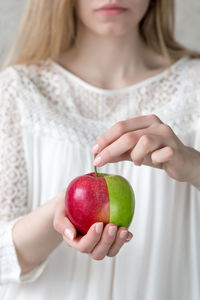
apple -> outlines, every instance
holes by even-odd
[[[67,188],[65,196],[65,211],[66,215],[78,230],[81,234],[86,234],[91,225],[96,222],[103,222],[104,224],[111,223],[115,224],[118,226],[123,226],[128,228],[132,220],[134,214],[135,202],[134,192],[129,182],[123,176],[93,172],[77,177],[71,181]]]

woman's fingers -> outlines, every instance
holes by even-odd
[[[65,217],[65,223],[64,234],[68,239],[72,240],[76,237],[77,233],[76,229],[72,223],[71,223],[69,219]],[[63,225],[64,227],[64,224]]]
[[[128,232],[128,235],[126,239],[126,242],[128,242],[133,238],[133,234],[130,232]]]
[[[68,237],[64,235],[63,238],[67,243],[70,246],[83,253],[90,253],[94,248],[101,238],[101,236],[103,229],[103,224],[104,223],[100,222],[92,225],[88,231],[84,236],[77,236],[76,238],[72,240],[68,238]]]
[[[97,260],[101,260],[102,259],[106,256],[112,257],[116,255],[124,244],[126,242],[130,241],[133,237],[132,233],[129,232],[127,228],[123,227],[117,228],[117,226],[113,224],[108,224],[105,228],[103,233],[101,239],[90,255],[90,257]]]
[[[122,227],[118,230],[115,241],[109,250],[107,256],[112,257],[116,255],[119,251],[122,246],[123,246],[125,242],[127,242],[131,240],[133,236],[130,232],[128,232],[127,228],[123,227]]]
[[[92,152],[96,154],[101,152],[102,150],[103,149],[112,143],[126,133],[133,131],[137,131],[138,130],[147,128],[156,124],[162,124],[162,122],[157,116],[153,115],[148,115],[146,116],[142,116],[134,118],[119,122],[114,125],[101,136],[99,137],[94,146],[92,150]]]
[[[164,144],[162,144],[162,137],[156,135],[150,134],[146,135],[143,135],[139,140],[136,145],[133,149],[130,154],[130,156],[133,162],[137,165],[141,165],[147,156],[156,150],[161,148],[164,147]],[[151,162],[147,163],[150,164]]]
[[[97,245],[94,249],[90,254],[90,257],[96,260],[102,260],[107,254],[114,241],[116,237],[117,230],[117,226],[113,224],[107,224],[103,232],[101,239]]]
[[[123,135],[118,139],[101,151],[101,153],[97,155],[93,163],[95,165],[102,166],[107,163],[110,162],[114,162],[119,160],[119,156],[121,161],[121,156],[126,152],[132,149],[137,143],[141,135],[141,133],[139,132],[129,132]]]
[[[101,221],[100,223],[96,223],[91,226],[87,234],[83,236],[78,236],[72,240],[64,235],[63,238],[66,243],[71,247],[83,253],[86,253],[90,255],[90,257],[96,260],[102,260],[106,256],[115,256],[126,241],[127,243],[132,237],[132,233],[128,232],[127,228],[121,227],[118,229],[116,225],[110,223],[106,225],[103,230],[103,224]]]
[[[151,156],[152,161],[155,165],[158,164],[162,164],[168,162],[173,156],[175,151],[174,151],[172,147],[167,146],[163,148],[158,150],[154,151]]]
[[[72,223],[71,223],[69,219],[65,217],[66,218],[59,218],[59,216],[56,217],[58,218],[54,218],[54,222],[53,225],[55,230],[61,234],[67,236],[69,240],[70,239],[72,240],[76,237],[77,233],[76,229]]]
[[[102,166],[109,162],[116,162],[122,160],[131,160],[138,165],[141,165],[145,158],[154,151],[162,148],[168,145],[173,147],[177,147],[177,139],[174,134],[170,127],[162,123],[155,125],[155,124],[145,129],[134,131],[129,132],[124,134],[118,139],[109,145],[100,152],[96,157],[93,164],[98,166]],[[152,165],[152,161],[149,157],[145,164]]]
[[[146,156],[151,152],[161,147],[163,142],[168,140],[166,138],[164,139],[160,136],[151,134],[152,129],[147,129],[144,134],[144,130],[139,130],[135,132],[129,132],[123,135],[118,139],[110,145],[103,149],[101,153],[97,155],[94,161],[94,165],[102,166],[109,162],[115,162],[121,160],[124,154],[128,153],[129,157],[133,162],[137,164],[141,164]],[[99,159],[100,156],[100,161]]]

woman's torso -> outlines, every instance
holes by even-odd
[[[26,175],[28,185],[27,189],[28,209],[32,210],[49,200],[69,184],[74,177],[91,172],[93,167],[91,148],[96,139],[116,122],[141,115],[156,114],[165,123],[169,124],[183,142],[197,149],[200,149],[200,86],[196,77],[196,71],[200,76],[200,60],[195,61],[185,58],[176,63],[172,68],[152,78],[130,87],[113,91],[107,91],[93,87],[51,61],[43,62],[41,66],[15,67],[14,72],[19,84],[16,99],[20,112]],[[135,214],[130,229],[134,236],[131,242],[126,244],[115,258],[106,258],[101,261],[95,261],[86,255],[77,252],[63,243],[49,256],[47,265],[43,273],[35,282],[18,285],[13,284],[2,287],[0,291],[3,300],[47,299],[94,300],[130,300],[134,299],[145,300],[196,300],[200,298],[200,265],[199,239],[198,230],[200,223],[200,194],[195,188],[186,183],[180,183],[168,177],[163,170],[155,169],[145,166],[138,167],[131,162],[126,161],[105,165],[100,171],[122,175],[130,181],[135,192],[136,200]]]

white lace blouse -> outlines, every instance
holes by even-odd
[[[164,122],[170,125],[174,131],[184,143],[200,151],[200,59],[182,58],[169,69],[156,76],[134,85],[118,90],[105,90],[92,86],[50,60],[44,61],[37,65],[22,65],[11,67],[0,73],[0,284],[0,300],[55,300],[59,299],[74,300],[199,300],[200,297],[200,192],[190,184],[178,182],[168,177],[164,171],[144,166],[139,167],[128,161],[108,164],[99,171],[123,175],[130,181],[135,191],[136,199],[135,215],[130,228],[134,235],[132,241],[126,244],[115,258],[106,258],[101,261],[92,260],[88,255],[79,253],[62,242],[50,255],[44,263],[24,276],[20,276],[20,270],[12,238],[12,228],[15,222],[26,213],[35,209],[55,196],[75,177],[93,171],[91,148],[98,137],[118,121],[141,115],[155,114]]]

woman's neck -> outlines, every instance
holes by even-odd
[[[62,54],[58,59],[57,62],[70,71],[82,79],[95,86],[106,89],[119,89],[143,80],[156,74],[162,71],[169,66],[169,62],[167,62],[165,58],[155,53],[145,45],[137,30],[125,36],[116,37],[106,36],[99,36],[83,28],[80,28],[77,37],[75,45],[66,53]]]

